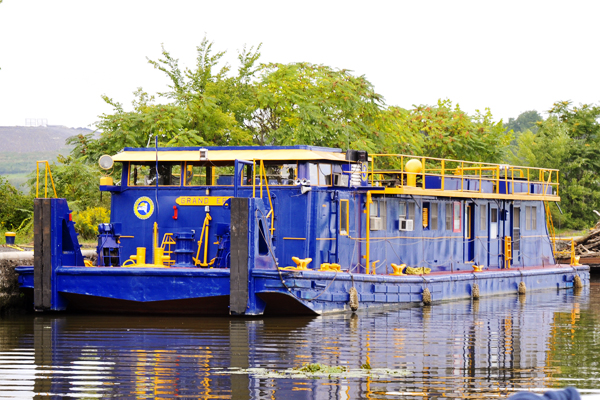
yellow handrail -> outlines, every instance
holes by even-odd
[[[269,187],[267,179],[266,169],[265,169],[263,160],[260,160],[260,170],[259,174],[261,181],[261,199],[262,197],[262,181],[263,177],[264,177],[267,194],[269,200],[270,210],[271,226],[270,231],[272,236],[274,229],[274,217],[272,201],[271,199]]]
[[[44,162],[45,166],[45,198],[49,197],[48,196],[47,194],[48,184],[48,174],[50,177],[55,197],[55,198],[59,197],[57,195],[55,186],[50,168],[49,163],[46,159],[42,161],[36,161],[36,198],[39,198],[39,164]]]
[[[198,242],[198,247],[197,254],[195,258],[194,257],[195,265],[199,265],[205,267],[210,265],[207,259],[208,244],[209,228],[209,222],[213,219],[207,211],[203,224],[200,238]],[[204,255],[203,262],[200,261],[200,256],[201,248],[204,243]]]
[[[444,191],[445,179],[449,172],[454,177],[460,179],[460,186],[459,191],[466,192],[482,192],[483,183],[488,182],[492,183],[494,187],[494,193],[499,194],[501,179],[507,187],[506,194],[521,194],[546,196],[549,188],[556,188],[554,196],[558,196],[559,176],[557,169],[552,169],[477,162],[430,157],[395,154],[371,154],[371,165],[367,172],[370,176],[371,185],[377,185],[376,181],[386,179],[385,175],[395,175],[396,187],[405,187],[404,180],[398,178],[406,178],[404,169],[405,159],[415,159],[420,161],[423,167],[418,176],[423,180],[419,186],[425,189],[431,189],[425,181],[426,177],[436,177],[441,178],[441,190]],[[476,179],[480,182],[477,188],[471,188],[467,187],[465,179]],[[533,192],[531,184],[541,184],[544,192],[540,193]],[[380,164],[387,159],[392,159],[385,168],[377,169],[376,164]],[[519,188],[519,183],[528,186]],[[399,160],[400,168],[396,167]]]

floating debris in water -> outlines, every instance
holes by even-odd
[[[407,371],[384,368],[372,368],[368,363],[363,365],[359,368],[350,368],[343,366],[329,366],[317,363],[305,364],[301,367],[290,368],[283,370],[271,370],[264,368],[250,368],[244,369],[236,367],[231,367],[226,370],[220,369],[213,369],[213,373],[218,374],[246,374],[258,378],[335,378],[340,379],[370,377],[372,378],[395,377],[402,377],[411,374]]]

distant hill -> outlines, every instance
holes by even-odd
[[[32,172],[35,172],[36,161],[46,160],[53,163],[59,154],[68,155],[71,149],[65,143],[67,138],[74,135],[93,133],[87,128],[70,128],[62,126],[31,127],[17,126],[0,126],[0,175],[4,176],[13,185],[23,190],[27,191],[26,181]]]
[[[18,126],[0,126],[0,152],[21,153],[42,152],[57,151],[65,146],[65,141],[68,137],[76,135],[92,133],[92,130],[85,128],[70,128],[63,126],[30,127]]]

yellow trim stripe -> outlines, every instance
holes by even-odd
[[[252,150],[208,150],[208,162],[243,160],[287,161],[290,160],[318,160],[345,161],[345,153],[337,153],[321,151],[300,149],[261,150],[260,146]],[[113,160],[119,162],[129,161],[134,162],[143,162],[156,161],[157,155],[155,151],[124,151],[113,156]],[[184,151],[158,151],[158,161],[200,161],[200,151],[186,150]]]
[[[506,194],[486,193],[432,189],[425,189],[410,187],[405,187],[403,188],[387,188],[383,191],[374,191],[371,193],[375,195],[384,194],[403,194],[421,196],[455,197],[460,198],[485,199],[525,200],[554,201],[560,201],[560,196],[551,195],[519,194]]]
[[[306,240],[306,238],[301,238],[287,237],[282,238],[285,240]]]

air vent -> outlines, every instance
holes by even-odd
[[[370,217],[370,230],[372,231],[376,231],[383,230],[383,222],[382,218],[378,217]]]

